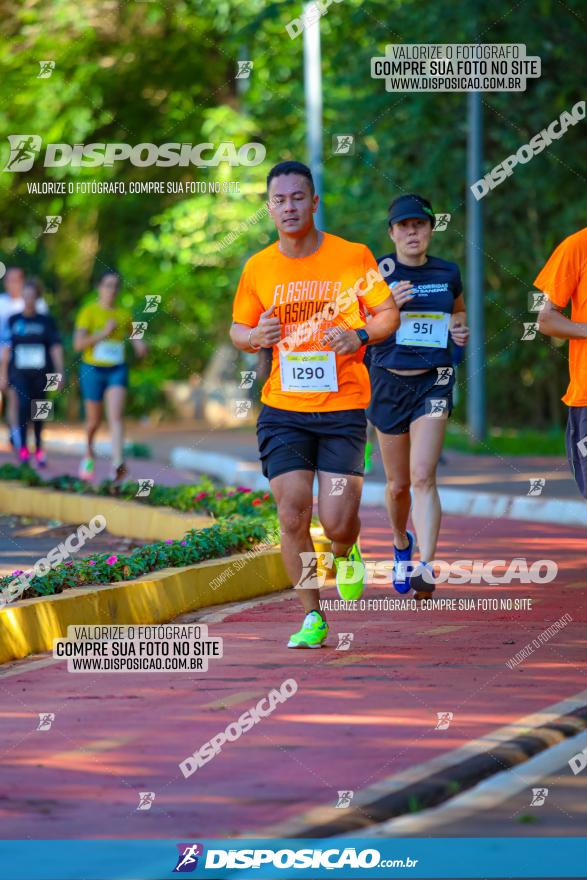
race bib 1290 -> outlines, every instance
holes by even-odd
[[[338,385],[336,367],[336,354],[332,351],[326,352],[280,352],[280,370],[282,391],[297,392],[338,392]]]

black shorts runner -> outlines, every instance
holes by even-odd
[[[368,420],[383,433],[390,435],[408,433],[411,422],[425,414],[443,416],[445,412],[451,413],[453,406],[452,392],[455,382],[455,376],[453,367],[435,368],[418,375],[398,375],[383,367],[371,366],[370,372],[372,400],[367,411]]]
[[[296,470],[322,471],[348,475],[363,475],[366,437],[366,419],[364,410],[349,410],[330,412],[293,412],[263,405],[257,424],[257,433],[259,450],[264,476],[270,480],[279,475]]]
[[[579,407],[570,406],[569,411],[566,432],[566,448],[568,461],[578,488],[583,497],[587,499],[587,406]]]

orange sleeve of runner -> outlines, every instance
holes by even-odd
[[[247,262],[244,267],[233,303],[233,322],[240,323],[252,327],[256,327],[260,317],[264,310],[263,306],[255,290],[252,274],[249,262]]]
[[[380,305],[383,302],[390,297],[390,290],[387,284],[382,278],[375,259],[369,248],[365,247],[363,257],[363,280],[359,288],[357,288],[357,294],[363,304],[368,308]]]
[[[562,308],[566,307],[572,295],[579,285],[581,273],[581,253],[576,236],[571,236],[559,244],[546,263],[534,281],[534,285],[549,297],[553,304]]]

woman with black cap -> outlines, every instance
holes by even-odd
[[[427,254],[435,219],[430,201],[415,194],[407,194],[394,199],[389,210],[389,234],[396,251],[378,259],[379,269],[392,290],[393,297],[400,310],[401,324],[397,331],[382,343],[372,346],[370,374],[372,395],[367,415],[376,428],[387,480],[386,501],[394,538],[394,587],[402,594],[414,589],[416,598],[423,598],[434,590],[434,573],[431,563],[435,557],[441,518],[440,502],[436,484],[436,469],[441,454],[447,421],[452,409],[452,392],[455,381],[449,339],[457,346],[465,346],[469,334],[459,268],[456,264]],[[411,508],[420,554],[420,564],[410,564],[416,540],[406,527]]]

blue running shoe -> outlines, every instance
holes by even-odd
[[[406,532],[409,543],[407,548],[399,549],[394,545],[394,566],[392,580],[394,587],[398,593],[404,594],[410,591],[410,576],[407,570],[406,562],[410,562],[415,544],[415,536],[409,531]]]

